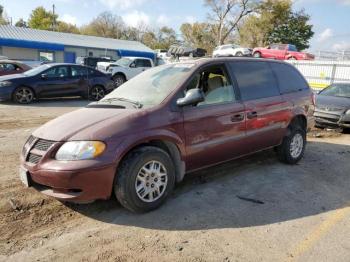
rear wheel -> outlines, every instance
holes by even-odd
[[[295,164],[300,161],[304,154],[306,143],[306,131],[302,128],[299,126],[294,126],[296,127],[291,127],[288,132],[290,133],[285,137],[284,137],[283,141],[281,145],[277,147],[277,153],[279,160],[285,163],[290,164]]]
[[[294,57],[289,57],[288,60],[298,60]]]
[[[149,146],[137,149],[130,153],[122,163],[118,170],[115,182],[114,189],[118,201],[126,208],[134,212],[145,212],[153,210],[159,207],[169,195],[173,189],[175,184],[175,176],[173,163],[169,155],[164,151],[156,147],[147,147]]]
[[[93,101],[98,101],[104,97],[105,95],[105,89],[101,86],[93,86],[90,90],[89,95],[89,99]]]
[[[31,103],[34,99],[34,93],[31,88],[25,87],[20,87],[16,89],[13,94],[13,100],[18,103],[21,104],[27,104]]]
[[[115,74],[117,75],[113,76],[113,80],[115,84],[115,87],[119,87],[120,86],[124,83],[126,82],[126,78],[121,74]]]

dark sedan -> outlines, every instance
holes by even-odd
[[[32,69],[21,74],[18,74],[0,77],[0,101],[12,100],[18,103],[25,104],[31,103],[34,99],[54,97],[79,96],[93,100],[99,100],[104,97],[105,94],[108,93],[114,89],[114,83],[111,81],[110,76],[88,67],[74,64],[62,64],[55,63],[51,64],[46,64]]]
[[[333,127],[350,128],[350,83],[334,83],[319,93],[316,98],[316,107],[314,115],[316,121],[316,125],[320,127]]]

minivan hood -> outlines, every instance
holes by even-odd
[[[106,140],[111,136],[120,133],[128,127],[127,122],[136,115],[142,112],[141,110],[131,109],[101,108],[84,108],[63,115],[50,121],[34,131],[33,135],[40,138],[53,141],[85,140]]]

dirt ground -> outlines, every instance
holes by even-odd
[[[272,150],[205,170],[188,176],[177,188],[165,205],[153,212],[140,215],[133,214],[124,209],[113,199],[86,205],[66,205],[44,196],[32,189],[26,189],[20,183],[17,172],[21,148],[26,139],[36,127],[57,116],[85,105],[85,100],[42,101],[29,106],[19,106],[11,104],[0,104],[0,261],[350,261],[350,135],[333,132],[315,131],[309,134],[309,141],[304,159],[296,167],[278,163]],[[257,199],[256,203],[241,198]]]

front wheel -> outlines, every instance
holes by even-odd
[[[116,174],[114,189],[118,201],[126,208],[134,212],[147,212],[158,208],[165,200],[173,190],[175,183],[174,165],[169,155],[164,151],[156,147],[147,146],[137,149],[130,153],[122,163]]]
[[[298,127],[289,131],[289,134],[284,138],[282,143],[281,145],[277,147],[277,153],[279,160],[285,163],[290,164],[295,164],[300,161],[303,156],[305,151],[306,141],[306,132],[302,128]]]
[[[254,58],[261,58],[261,53],[259,52],[255,52],[253,55]]]
[[[115,84],[115,87],[119,87],[120,86],[126,82],[126,78],[121,74],[115,74],[117,75],[113,76],[113,80]]]
[[[236,55],[238,57],[243,57],[243,53],[241,52],[237,52]]]
[[[34,99],[34,93],[31,88],[25,87],[20,87],[16,89],[13,94],[13,100],[18,103],[21,104],[27,104],[31,103]]]

